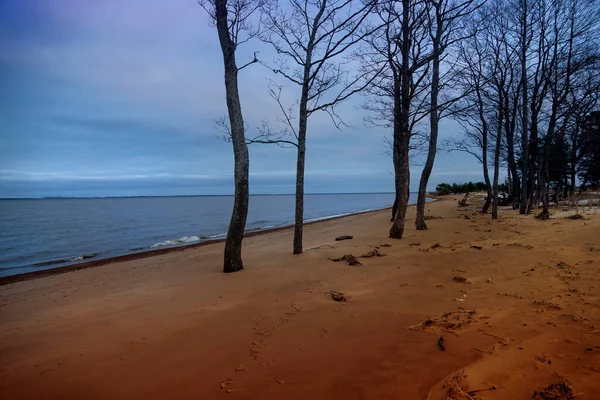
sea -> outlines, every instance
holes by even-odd
[[[233,196],[178,196],[172,197],[69,198],[27,199],[0,199],[0,277],[68,265],[80,262],[134,253],[154,249],[179,246],[206,240],[224,238],[226,234],[233,204]],[[367,194],[311,194],[305,196],[305,221],[309,222],[390,207],[395,196],[391,193],[371,193]],[[292,225],[294,218],[294,195],[251,195],[246,232]],[[416,202],[416,192],[410,196],[411,203]]]

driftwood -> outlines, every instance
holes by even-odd
[[[467,199],[469,195],[468,191],[463,198],[463,199],[458,201],[458,205],[461,207],[464,207],[470,204],[467,203]]]
[[[544,389],[539,391],[535,391],[532,398],[538,400],[569,400],[575,398],[575,396],[572,389],[567,381],[562,379],[557,382],[550,385]]]
[[[353,239],[353,236],[347,235],[342,235],[344,236],[340,236],[336,238],[335,237],[335,241],[339,241]]]
[[[453,277],[452,281],[456,283],[466,284],[470,284],[470,283],[465,277],[458,275],[460,276],[457,276]]]
[[[339,292],[331,290],[329,292],[328,290],[325,294],[330,296],[334,301],[341,302],[347,302],[347,298],[345,297],[344,293]]]
[[[381,253],[380,253],[378,249],[374,249],[360,256],[361,258],[365,258],[380,257],[385,255]]]
[[[358,265],[362,265],[354,255],[350,254],[346,254],[341,257],[337,258],[328,258],[334,262],[345,261],[351,266]]]

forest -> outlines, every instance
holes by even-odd
[[[474,182],[476,183],[471,182],[465,183],[452,183],[454,184],[443,183],[437,184],[435,192],[432,193],[437,196],[452,194],[464,194],[474,192],[482,192],[487,190],[489,188],[485,182]],[[499,193],[508,193],[509,187],[507,183],[502,183],[504,184],[499,184],[498,189]]]
[[[425,158],[418,186],[416,229],[425,229],[425,202],[427,187],[438,151],[460,151],[478,159],[484,180],[477,188],[488,193],[481,213],[490,213],[493,220],[498,218],[499,192],[506,191],[511,205],[522,214],[536,212],[541,219],[549,218],[551,206],[579,191],[597,188],[600,183],[600,3],[592,0],[199,0],[218,36],[223,55],[227,116],[217,123],[233,148],[235,193],[232,216],[225,246],[224,273],[243,269],[242,244],[248,208],[249,143],[270,144],[297,149],[296,197],[293,254],[302,254],[304,178],[309,119],[318,112],[326,113],[337,128],[344,124],[337,106],[354,96],[363,96],[363,109],[370,113],[364,124],[389,130],[394,179],[395,204],[389,238],[403,238],[410,190],[410,170],[416,155]],[[258,135],[249,138],[239,96],[238,79],[244,79],[243,69],[262,63],[297,92],[297,101],[288,107],[282,99],[283,85],[274,79],[265,90],[280,110],[276,124],[264,123]],[[252,59],[238,66],[236,55],[240,46],[250,46],[256,40],[271,47],[276,55],[273,60]],[[440,120],[449,119],[459,126],[460,134],[451,140],[439,141]],[[459,188],[441,187],[451,193]],[[502,188],[501,175],[508,178]]]

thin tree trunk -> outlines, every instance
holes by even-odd
[[[396,217],[397,213],[399,198],[399,189],[401,185],[399,180],[400,176],[396,171],[399,164],[399,152],[397,148],[397,140],[394,134],[392,149],[393,159],[393,163],[395,174],[394,172],[395,194],[394,201],[392,209],[392,214],[390,222],[394,222]]]
[[[217,29],[224,60],[226,98],[231,132],[231,136],[234,154],[234,176],[235,190],[233,210],[225,243],[223,272],[227,273],[242,270],[243,266],[241,253],[242,243],[248,211],[249,195],[248,177],[249,173],[249,160],[248,151],[245,139],[244,126],[238,88],[238,70],[235,58],[235,44],[231,39],[229,32],[227,20],[227,0],[215,0],[215,12]]]
[[[492,186],[489,175],[488,164],[487,150],[488,146],[488,139],[487,124],[484,120],[484,128],[482,132],[482,163],[484,179],[486,186],[487,193],[487,197],[482,208],[482,213],[486,215],[488,211],[491,204],[493,194],[492,191]],[[481,113],[482,118],[484,119],[482,111]]]
[[[519,205],[520,189],[520,182],[517,170],[517,165],[514,152],[514,137],[516,121],[517,107],[518,103],[517,98],[513,98],[512,116],[510,115],[507,107],[505,118],[505,125],[507,148],[507,161],[509,170],[510,182],[509,182],[512,198],[512,205],[513,209],[517,209]],[[508,95],[506,98],[506,104],[508,107]]]
[[[306,141],[307,120],[306,111],[306,101],[303,108],[301,100],[300,113],[300,118],[297,153],[296,197],[295,212],[295,222],[293,244],[293,254],[301,254],[303,250],[303,220],[304,198],[304,181],[305,163]]]
[[[490,174],[486,173],[487,177],[483,178],[485,179],[486,189],[487,195],[481,211],[482,214],[487,214],[491,205],[493,194],[492,189],[492,185],[489,179],[489,175]]]
[[[488,126],[484,111],[484,104],[481,91],[478,83],[475,89],[478,101],[479,120],[480,119],[482,127],[482,157],[481,159],[483,171],[484,181],[486,185],[487,197],[482,208],[482,213],[485,214],[487,213],[491,204],[492,196],[492,187],[489,175],[488,164]]]
[[[540,195],[542,203],[542,211],[540,216],[544,219],[549,218],[549,176],[550,150],[554,139],[554,135],[557,120],[559,99],[553,98],[552,110],[544,144],[541,163],[540,180]]]
[[[402,0],[403,11],[402,20],[402,41],[401,50],[402,62],[400,74],[400,83],[396,78],[394,84],[394,151],[398,151],[398,157],[394,157],[396,179],[398,198],[398,207],[395,218],[389,233],[390,238],[401,239],[404,231],[406,214],[409,197],[409,188],[408,184],[410,175],[409,156],[410,132],[409,133],[410,103],[410,92],[412,81],[412,75],[409,67],[410,57],[410,0]],[[397,94],[401,94],[399,101]]]
[[[430,112],[430,132],[428,154],[421,176],[418,193],[415,224],[417,230],[427,230],[427,226],[425,220],[425,211],[426,189],[434,164],[437,148],[437,142],[439,127],[438,94],[439,96],[440,62],[440,44],[442,32],[442,22],[439,17],[439,12],[436,7],[436,14],[437,20],[435,37],[433,41],[433,49],[434,57],[432,63],[431,99]]]
[[[401,239],[403,236],[404,229],[409,197],[408,185],[410,172],[408,158],[408,144],[406,138],[402,138],[400,146],[403,154],[395,169],[399,177],[400,187],[398,198],[397,200],[398,204],[394,222],[390,230],[389,238]]]
[[[542,186],[540,195],[541,195],[542,206],[542,210],[541,214],[544,219],[550,217],[549,210],[549,174],[548,155],[544,154],[544,160],[541,162],[543,163],[541,175]],[[546,153],[546,151],[543,152]]]
[[[312,28],[310,37],[306,47],[306,57],[304,67],[302,85],[302,91],[299,106],[299,116],[297,166],[296,187],[295,224],[294,230],[293,249],[293,254],[301,254],[303,251],[303,225],[304,191],[305,158],[306,148],[306,137],[308,118],[308,110],[309,88],[312,63],[312,58],[315,40],[319,24],[326,7],[328,1],[322,0],[319,11],[315,17]]]
[[[520,209],[520,214],[525,214],[527,211],[528,187],[529,166],[528,163],[529,159],[528,148],[529,144],[528,135],[528,102],[527,65],[527,22],[527,11],[528,7],[527,0],[521,0],[523,5],[521,27],[521,52],[520,56],[521,66],[522,109],[521,123],[522,127],[521,143],[522,147],[521,173],[522,181]]]
[[[540,171],[538,163],[539,151],[538,144],[538,113],[533,110],[531,118],[530,135],[528,148],[529,162],[527,179],[528,181],[527,185],[528,189],[527,198],[527,213],[530,213],[533,207],[537,207],[539,203],[535,197],[539,196],[539,182],[540,184],[539,175]]]
[[[493,200],[492,201],[492,216],[491,216],[494,220],[498,218],[498,187],[500,159],[500,153],[502,141],[502,134],[503,112],[503,104],[502,95],[500,92],[499,94],[498,123],[496,140],[496,144],[494,156],[494,173],[492,191]],[[502,88],[498,88],[499,92]]]
[[[572,138],[571,150],[570,171],[570,187],[569,192],[572,197],[575,193],[576,179],[576,175],[577,153],[577,137],[579,133],[579,124],[578,121],[575,125],[575,132]]]

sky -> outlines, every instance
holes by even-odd
[[[191,195],[233,194],[233,158],[231,144],[218,139],[214,121],[226,114],[222,56],[216,30],[208,22],[207,15],[195,0],[2,0],[0,4],[0,197]],[[309,122],[307,138],[306,193],[393,192],[392,159],[385,154],[383,140],[391,132],[365,124],[366,112],[359,108],[366,99],[359,95],[341,105],[338,111],[348,126],[337,130],[326,114],[314,114]],[[270,145],[250,145],[250,194],[294,193],[296,149],[284,149]],[[272,72],[264,65],[254,64],[240,72],[240,97],[249,137],[255,135],[262,120],[276,121],[278,104],[266,94]],[[439,151],[428,188],[432,191],[439,182],[482,181],[481,167],[471,155]],[[240,65],[250,60],[255,50],[265,65],[272,61],[273,52],[261,42],[251,41],[241,47],[237,56]],[[446,120],[441,124],[440,141],[459,133],[456,124]],[[283,100],[291,105],[299,94],[298,87],[286,85]],[[418,159],[411,172],[411,190],[417,191],[421,168]]]

